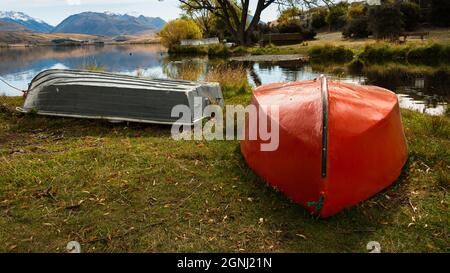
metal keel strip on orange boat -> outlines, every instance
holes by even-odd
[[[321,82],[322,104],[323,109],[321,110],[323,111],[322,118],[322,178],[325,178],[327,175],[327,163],[328,141],[328,85],[326,77],[322,74],[320,77]]]

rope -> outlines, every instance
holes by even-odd
[[[25,91],[14,86],[10,84],[5,80],[1,77],[0,76],[0,81],[4,82],[6,85],[16,90],[23,92],[25,92]]]

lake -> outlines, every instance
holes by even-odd
[[[80,69],[88,65],[95,64],[110,72],[164,78],[175,75],[178,68],[186,63],[200,67],[199,80],[208,69],[208,65],[218,61],[205,58],[170,58],[161,45],[106,45],[99,46],[65,47],[44,47],[12,48],[0,49],[0,76],[10,84],[21,89],[27,89],[28,84],[36,74],[45,69],[58,68]],[[390,64],[366,66],[362,65],[318,64],[304,64],[297,62],[282,62],[280,63],[245,63],[243,67],[247,68],[249,81],[253,85],[257,85],[275,82],[312,79],[324,74],[335,80],[354,83],[376,85],[389,89],[398,94],[400,106],[433,115],[443,115],[450,97],[449,93],[450,77],[448,67],[432,67]],[[0,81],[0,95],[15,96],[23,94]]]

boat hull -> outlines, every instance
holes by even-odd
[[[241,143],[241,150],[249,166],[266,181],[283,192],[294,201],[306,207],[309,211],[322,217],[327,217],[368,198],[392,184],[400,174],[401,170],[407,159],[407,146],[403,130],[397,97],[393,92],[380,88],[332,82],[327,84],[327,99],[323,96],[320,80],[281,84],[274,84],[260,87],[254,90],[252,102],[260,112],[262,105],[279,105],[279,147],[274,151],[266,152],[259,149],[264,141],[244,139]],[[251,130],[247,122],[245,130]],[[328,114],[324,120],[324,113]],[[269,113],[268,118],[272,118]]]
[[[223,104],[223,98],[220,90],[220,86],[216,83],[205,83],[164,79],[148,79],[109,73],[72,70],[48,70],[42,72],[35,77],[30,84],[24,106],[18,110],[24,112],[32,111],[42,115],[84,118],[103,119],[114,121],[128,121],[150,123],[171,124],[175,123],[191,125],[204,118],[202,115],[204,107],[210,104]],[[176,105],[183,105],[189,107],[191,115],[181,118],[177,115],[173,115],[172,111]],[[201,113],[195,117],[194,113]]]

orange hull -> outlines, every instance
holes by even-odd
[[[334,82],[328,82],[324,79],[318,80],[272,84],[254,89],[252,102],[260,112],[260,105],[279,105],[279,148],[271,152],[262,152],[259,145],[265,142],[260,139],[254,140],[245,139],[241,143],[241,150],[250,167],[270,184],[283,192],[294,201],[306,207],[309,211],[322,217],[327,217],[368,198],[392,184],[398,177],[407,159],[407,146],[403,130],[398,100],[395,94],[385,89],[372,86],[363,86]],[[246,132],[251,129],[247,122]]]

